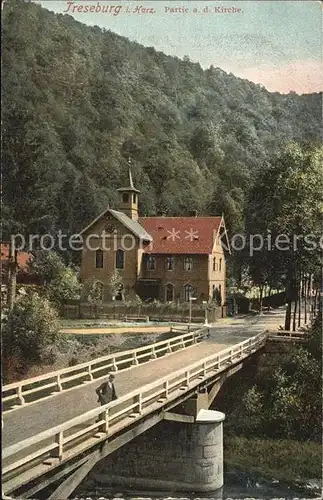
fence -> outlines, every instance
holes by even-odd
[[[39,476],[39,463],[44,464],[44,473],[64,461],[83,452],[94,444],[109,438],[148,414],[162,408],[168,403],[175,400],[184,392],[198,387],[202,382],[224,370],[234,362],[238,362],[251,354],[264,344],[267,338],[267,333],[263,332],[234,346],[223,350],[187,367],[144,386],[102,407],[90,411],[63,424],[47,430],[23,441],[4,448],[2,453],[3,465],[2,473],[5,493],[12,491],[5,483],[9,484],[10,478],[14,478],[17,485],[17,477],[21,468],[26,478],[26,467],[30,464],[30,473],[29,482],[33,477],[32,467]],[[99,417],[98,421],[93,421]]]
[[[195,331],[178,336],[146,346],[131,350],[125,351],[102,357],[84,363],[29,379],[6,385],[2,389],[2,411],[8,411],[17,405],[20,407],[28,403],[34,402],[49,396],[91,381],[105,376],[111,371],[116,371],[125,369],[156,358],[175,351],[195,344],[203,339],[204,329]]]
[[[61,310],[61,316],[70,319],[90,319],[97,318],[104,319],[125,320],[126,316],[143,317],[147,317],[148,320],[155,321],[188,322],[189,314],[189,307],[180,306],[176,307],[166,304],[162,304],[158,306],[154,304],[132,305],[127,305],[121,302],[119,303],[114,302],[98,305],[92,305],[87,303],[64,305]],[[208,312],[208,321],[212,322],[222,317],[226,316],[226,306],[222,306]],[[192,320],[195,322],[204,322],[205,318],[205,310],[199,306],[192,306]]]

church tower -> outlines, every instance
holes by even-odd
[[[130,157],[128,161],[129,167],[129,186],[120,188],[118,190],[120,198],[119,199],[119,210],[126,214],[130,219],[134,220],[138,220],[138,194],[141,192],[134,187],[133,182],[131,171],[131,162]]]

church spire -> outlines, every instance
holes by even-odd
[[[134,186],[132,177],[131,166],[131,159],[130,155],[128,159],[129,171],[129,184],[130,188],[135,189]]]
[[[134,220],[138,220],[138,194],[141,192],[134,187],[131,169],[131,159],[129,156],[128,161],[128,171],[129,181],[128,186],[117,189],[120,194],[119,209],[129,217]]]

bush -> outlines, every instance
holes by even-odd
[[[68,362],[68,366],[71,367],[76,365],[80,363],[79,359],[75,356],[73,356]]]
[[[5,323],[3,329],[2,341],[4,358],[8,359],[13,357],[21,359],[24,363],[28,364],[44,362],[52,352],[52,349],[58,340],[58,332],[57,313],[52,307],[47,299],[39,297],[36,293],[28,296],[21,298],[16,302]]]

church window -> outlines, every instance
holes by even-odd
[[[189,271],[191,271],[193,268],[193,258],[191,256],[188,256],[184,257],[184,270]]]
[[[124,269],[124,265],[125,261],[124,251],[120,249],[119,248],[116,252],[116,269]]]
[[[97,269],[101,269],[103,268],[104,260],[103,251],[100,249],[99,248],[96,252],[96,267]]]
[[[185,302],[189,302],[190,298],[193,297],[193,290],[194,292],[192,285],[188,284],[187,283],[184,287],[184,300]]]
[[[165,301],[168,302],[172,302],[174,299],[174,286],[170,283],[166,285],[165,290]]]

